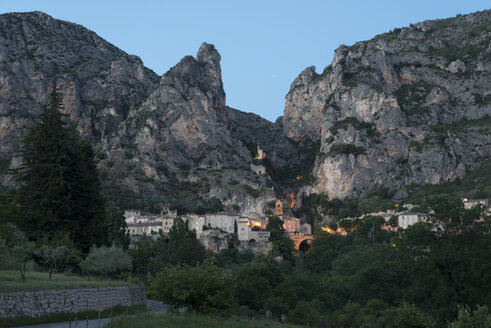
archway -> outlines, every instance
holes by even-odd
[[[301,242],[300,242],[298,250],[303,253],[305,253],[311,248],[312,240],[313,239],[306,239]]]

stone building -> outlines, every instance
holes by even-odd
[[[418,222],[427,222],[428,216],[427,214],[423,213],[403,213],[398,215],[398,226],[401,228],[405,228]]]
[[[262,241],[269,241],[270,231],[264,231],[263,228],[265,228],[265,223],[258,219],[257,220],[251,219],[245,217],[241,217],[238,222],[238,239],[241,241],[255,241],[253,242]]]

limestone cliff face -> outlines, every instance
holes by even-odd
[[[64,111],[82,136],[92,140],[97,154],[102,181],[108,197],[120,201],[120,205],[129,206],[150,201],[189,210],[208,209],[208,200],[215,197],[229,210],[263,214],[264,203],[275,198],[267,174],[257,174],[250,169],[256,143],[266,148],[279,166],[288,165],[288,153],[296,150],[274,123],[261,119],[258,137],[251,129],[256,128],[257,116],[227,108],[221,75],[220,55],[213,45],[203,43],[195,57],[187,56],[161,77],[145,67],[138,57],[127,54],[81,26],[55,19],[41,12],[0,14],[0,174],[19,163],[14,156],[18,146],[16,142],[37,117],[47,100],[54,82],[63,98]],[[279,149],[288,149],[277,158],[273,149],[267,145],[269,135],[274,135]],[[8,176],[2,175],[1,181],[4,186],[10,185]]]
[[[115,136],[104,140],[102,149],[108,162],[115,163],[112,167],[100,166],[102,170],[118,184],[138,194],[142,180],[138,177],[143,177],[146,187],[156,200],[163,195],[171,201],[177,201],[178,191],[188,183],[200,190],[196,194],[206,198],[217,197],[228,207],[239,206],[241,212],[263,213],[263,197],[274,198],[274,192],[266,186],[267,175],[256,175],[250,168],[252,154],[241,139],[234,137],[229,125],[228,112],[221,78],[220,55],[213,45],[203,43],[195,57],[187,56],[162,76],[159,84],[141,105],[130,112],[126,120],[122,122]],[[257,192],[258,196],[252,197],[244,192],[244,188]]]
[[[331,197],[345,198],[361,195],[378,186],[400,190],[399,195],[404,196],[401,187],[411,184],[437,183],[457,178],[491,156],[490,118],[491,112],[491,10],[444,20],[427,21],[377,36],[371,40],[357,43],[352,46],[342,46],[337,49],[332,63],[321,74],[317,74],[314,67],[309,67],[294,81],[286,98],[284,122],[286,136],[299,141],[305,138],[320,140],[321,144],[313,171],[314,183],[305,191],[326,193]]]
[[[491,10],[446,20],[423,22],[336,50],[333,62],[320,75],[310,66],[294,81],[286,98],[285,116],[273,123],[254,115],[227,107],[221,76],[220,55],[213,45],[203,43],[195,57],[187,56],[161,77],[145,67],[138,57],[127,54],[81,26],[58,20],[39,12],[0,15],[0,183],[6,187],[10,183],[4,169],[15,166],[16,143],[47,102],[51,86],[56,83],[63,98],[64,110],[81,135],[93,142],[106,195],[120,201],[120,205],[130,207],[147,202],[190,210],[207,210],[219,200],[228,211],[264,214],[266,205],[282,193],[289,193],[298,186],[296,174],[305,175],[316,155],[310,182],[305,192],[327,192],[329,196],[342,198],[361,195],[374,187],[381,186],[397,189],[409,184],[436,183],[456,178],[489,157],[491,138],[489,134],[491,109],[490,62]],[[254,158],[258,146],[268,155],[260,164]]]
[[[26,128],[37,116],[47,102],[52,84],[56,83],[63,97],[64,109],[70,120],[75,123],[79,134],[99,140],[102,140],[116,129],[132,109],[136,108],[150,93],[158,82],[158,76],[144,66],[138,57],[129,55],[105,41],[94,33],[78,25],[58,20],[40,12],[0,14],[0,155],[4,161],[8,161],[17,147],[15,140],[22,136]]]

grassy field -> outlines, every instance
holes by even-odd
[[[155,328],[159,327],[174,328],[217,328],[221,327],[234,328],[249,328],[253,326],[251,320],[236,318],[230,318],[207,316],[184,313],[182,314],[146,315],[130,318],[123,318],[117,319],[105,327],[110,328]],[[284,325],[276,321],[270,320],[255,320],[253,328],[299,328],[300,326],[286,324]]]
[[[44,272],[26,272],[26,281],[22,282],[18,271],[10,270],[0,270],[0,292],[27,291],[53,289],[63,289],[86,288],[120,286],[124,286],[135,285],[135,282],[116,280],[109,280],[92,277],[89,279],[61,273],[53,275],[51,281],[48,277],[48,273]]]

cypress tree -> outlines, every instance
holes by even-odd
[[[83,141],[63,122],[62,103],[54,85],[50,98],[50,102],[39,116],[39,121],[28,128],[26,134],[21,140],[21,147],[19,154],[22,160],[20,166],[13,171],[15,180],[20,183],[17,199],[23,210],[19,222],[19,226],[31,240],[38,240],[46,236],[52,240],[62,235],[68,235],[79,249],[86,253],[92,245],[99,245],[105,242],[107,238],[107,233],[104,228],[104,204],[100,192],[100,183],[97,173],[93,150],[89,143]]]

